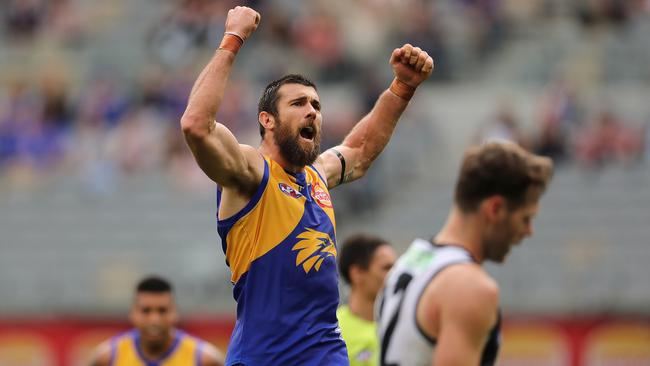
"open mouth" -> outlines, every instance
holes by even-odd
[[[315,130],[313,127],[309,126],[307,127],[303,127],[299,132],[301,137],[308,140],[313,140],[315,136]]]

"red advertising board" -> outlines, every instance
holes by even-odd
[[[639,318],[595,317],[578,319],[538,317],[512,318],[505,319],[498,365],[505,366],[525,365],[530,366],[650,366],[650,318]],[[127,323],[119,321],[106,321],[94,319],[49,319],[27,320],[8,319],[0,321],[0,366],[86,366],[91,352],[96,345],[112,336],[129,328]],[[225,351],[234,323],[234,318],[197,319],[184,322],[180,327],[189,333],[207,340]]]

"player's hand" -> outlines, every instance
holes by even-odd
[[[256,29],[260,21],[261,17],[259,13],[249,7],[241,6],[237,6],[234,8],[229,10],[227,16],[225,26],[225,31],[237,34],[245,41]]]
[[[434,67],[433,59],[424,51],[418,47],[414,47],[410,44],[406,44],[400,48],[395,49],[391,55],[389,62],[393,69],[396,78],[400,81],[412,87],[416,87],[430,76]]]

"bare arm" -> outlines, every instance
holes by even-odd
[[[110,341],[106,341],[98,346],[95,351],[89,364],[91,366],[109,366],[111,359],[110,360],[111,354],[111,350]]]
[[[218,123],[214,120],[222,101],[227,83],[235,58],[236,51],[219,48],[196,80],[191,92],[186,110],[181,120],[182,129],[186,140],[199,166],[211,179],[225,187],[239,186],[246,190],[251,190],[261,179],[261,157],[250,147],[239,144],[234,136],[225,125]],[[238,37],[228,33],[236,33],[240,35],[242,40],[248,37],[256,28],[259,21],[259,14],[250,8],[242,7],[237,7],[230,10],[226,22],[226,33],[223,41],[239,42]]]
[[[223,354],[215,347],[210,344],[204,343],[203,349],[202,351],[200,365],[203,366],[225,366],[225,360]]]
[[[491,330],[497,321],[498,301],[498,287],[495,282],[481,271],[474,269],[454,274],[453,283],[449,282],[444,298],[441,303],[440,311],[439,330],[437,338],[437,343],[433,356],[433,365],[440,366],[474,366],[479,364],[483,350]]]
[[[391,137],[401,115],[407,106],[410,97],[418,85],[429,77],[433,69],[433,60],[427,53],[416,47],[407,44],[402,47],[393,51],[390,60],[395,76],[393,83],[390,88],[381,94],[372,110],[357,123],[341,144],[333,149],[339,152],[345,160],[345,172],[342,172],[342,166],[340,158],[334,151],[328,150],[319,156],[319,163],[326,177],[330,188],[340,184],[356,180],[364,175],[372,163],[384,149]]]

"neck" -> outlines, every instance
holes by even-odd
[[[352,290],[349,296],[349,307],[351,312],[356,316],[370,322],[374,321],[374,300],[368,298],[358,291]]]
[[[269,156],[273,160],[279,164],[285,170],[294,173],[304,172],[304,166],[297,166],[290,163],[284,158],[280,151],[278,146],[275,144],[267,142],[271,137],[264,137],[258,150],[261,154]]]
[[[150,360],[154,360],[158,359],[164,355],[171,347],[175,338],[175,331],[171,330],[168,338],[164,342],[158,343],[150,343],[144,342],[140,337],[139,346],[143,354],[146,358]]]
[[[466,214],[461,211],[454,205],[451,211],[444,226],[434,238],[435,242],[441,244],[451,244],[459,246],[467,250],[478,263],[482,263],[483,261],[481,246],[482,237],[481,236],[481,223],[476,215]]]

